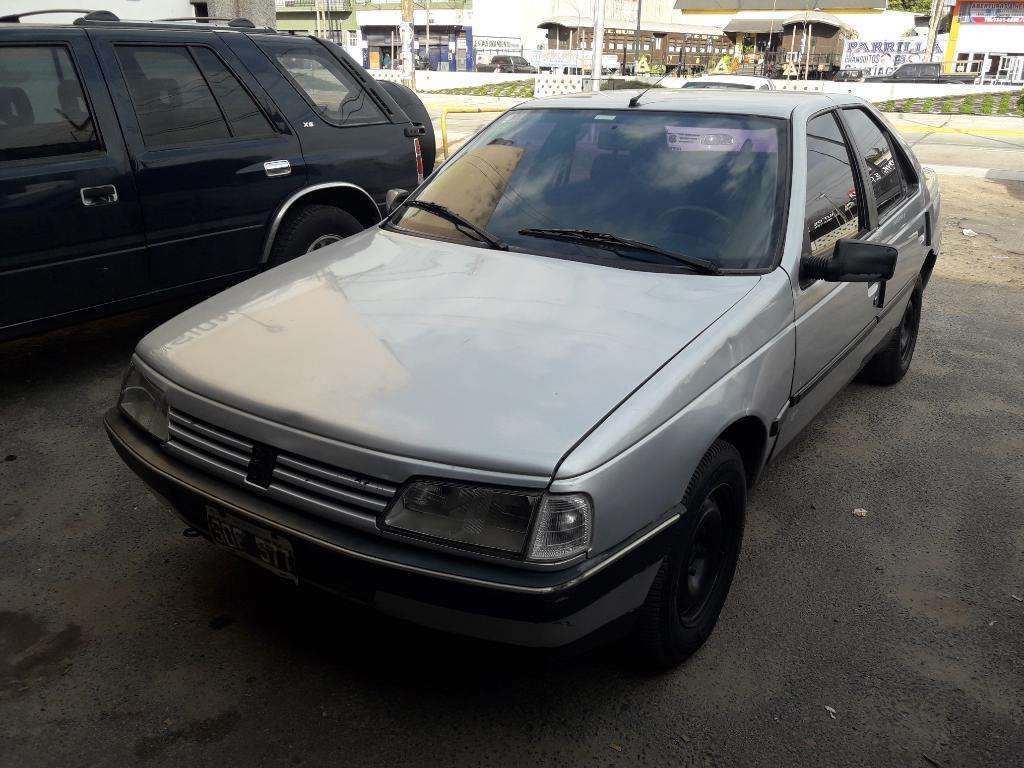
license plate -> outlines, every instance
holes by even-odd
[[[264,567],[282,577],[297,583],[294,555],[292,544],[283,536],[272,530],[249,522],[221,509],[211,506],[206,506],[208,529],[214,542]]]

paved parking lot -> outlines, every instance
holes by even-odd
[[[660,676],[641,676],[617,647],[570,658],[514,650],[417,629],[312,591],[297,590],[181,531],[108,446],[99,419],[116,397],[121,373],[136,339],[181,307],[167,306],[0,346],[0,762],[3,766],[400,765],[908,765],[912,766],[1019,765],[1024,751],[1024,514],[1024,252],[1019,235],[1024,185],[943,177],[945,251],[928,292],[915,367],[897,388],[850,385],[771,467],[754,495],[737,579],[718,628],[706,648],[680,669]]]

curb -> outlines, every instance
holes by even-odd
[[[924,164],[924,168],[929,168],[941,175],[946,175],[981,178],[991,180],[1024,182],[1024,171],[992,169],[963,166],[928,164]]]

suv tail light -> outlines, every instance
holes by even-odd
[[[418,183],[422,183],[424,179],[424,165],[421,140],[418,138],[414,138],[414,147],[416,168]]]

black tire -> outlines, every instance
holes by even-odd
[[[277,233],[268,261],[268,266],[276,266],[312,251],[362,231],[364,227],[350,214],[334,206],[318,204],[308,204],[290,212]]]
[[[921,316],[923,289],[922,279],[918,278],[900,323],[885,344],[868,362],[862,370],[858,377],[861,381],[886,386],[897,384],[909,371],[916,346]]]
[[[387,81],[377,82],[398,104],[414,124],[420,124],[426,129],[426,133],[421,138],[421,146],[424,168],[424,176],[429,175],[433,170],[436,158],[436,138],[429,113],[414,91],[399,83]]]
[[[661,669],[677,665],[698,650],[711,634],[729,591],[740,552],[745,518],[746,481],[743,461],[737,449],[728,442],[717,440],[703,457],[692,477],[681,505],[685,511],[675,528],[672,545],[638,614],[634,643],[641,655],[638,660],[643,667]]]

